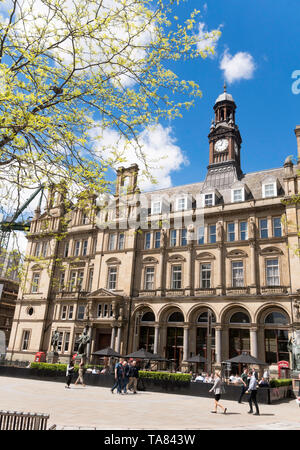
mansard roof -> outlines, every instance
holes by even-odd
[[[264,182],[271,179],[275,181],[276,180],[279,186],[279,190],[278,195],[283,194],[283,189],[284,167],[282,167],[243,174],[241,179],[239,181],[239,187],[245,186],[245,187],[250,194],[251,198],[256,199],[262,199],[262,186]],[[189,184],[142,193],[147,196],[151,196],[154,194],[157,196],[161,195],[172,196],[179,196],[183,194],[190,194],[195,197],[201,193],[205,193],[206,190],[211,192],[211,187],[206,189],[204,181],[200,182]],[[238,180],[234,179],[228,185],[228,181],[224,187],[219,185],[214,187],[221,193],[224,203],[231,203],[231,190],[237,186]]]

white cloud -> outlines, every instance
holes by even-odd
[[[142,146],[141,150],[146,160],[143,161],[133,141],[126,144],[125,139],[112,129],[106,129],[102,130],[100,125],[92,131],[91,136],[94,140],[94,150],[106,159],[111,158],[117,162],[111,164],[116,168],[120,166],[128,166],[136,162],[139,167],[139,179],[138,183],[140,188],[145,191],[153,189],[167,188],[172,186],[171,173],[174,171],[180,170],[183,165],[187,165],[188,161],[182,150],[176,143],[176,139],[172,133],[172,128],[168,127],[164,128],[160,123],[154,126],[148,126],[138,137],[139,142]],[[157,181],[154,184],[145,174],[146,164],[148,164],[150,174]],[[115,160],[121,158],[122,162]]]
[[[197,48],[199,52],[203,52],[207,56],[214,57],[218,40],[220,39],[221,35],[219,30],[221,26],[220,25],[218,30],[208,31],[206,28],[206,24],[200,21],[199,26],[197,38],[198,38]]]
[[[233,56],[227,51],[226,51],[221,61],[220,66],[221,70],[223,70],[225,79],[230,83],[244,79],[249,79],[253,78],[254,73],[256,66],[253,58],[251,54],[246,52],[238,52]]]

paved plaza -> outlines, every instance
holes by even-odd
[[[225,400],[220,401],[228,410],[226,416],[222,413],[212,414],[213,398],[206,398],[149,392],[140,392],[136,395],[131,394],[125,395],[112,394],[109,388],[105,388],[90,386],[85,387],[71,385],[71,389],[65,389],[64,383],[5,377],[0,377],[0,409],[17,411],[46,413],[50,414],[48,425],[56,424],[58,430],[65,429],[140,430],[186,430],[190,429],[209,430],[214,429],[247,430],[251,429],[264,430],[295,429],[300,430],[300,409],[295,400],[288,401],[271,405],[260,405],[261,416],[254,416],[246,413],[249,408],[246,402],[239,404],[233,401]]]

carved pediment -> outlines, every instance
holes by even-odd
[[[236,250],[231,250],[231,251],[227,253],[227,257],[230,258],[244,258],[248,256],[247,253],[242,250],[238,249],[234,249]]]
[[[102,288],[92,292],[87,295],[88,298],[100,298],[98,299],[105,298],[110,298],[111,300],[117,298],[124,298],[120,295],[115,293],[115,292]]]
[[[156,258],[152,257],[147,257],[143,259],[142,263],[145,264],[151,263],[156,264],[158,263],[158,260]]]
[[[276,247],[269,246],[261,250],[260,254],[264,256],[275,255],[279,255],[283,254],[282,250]]]
[[[215,257],[212,253],[208,252],[202,252],[200,253],[196,256],[197,261],[198,260],[211,259],[215,259]]]
[[[114,257],[112,257],[107,260],[106,261],[107,264],[121,264],[121,262],[118,258]]]
[[[186,261],[184,257],[182,255],[176,254],[171,256],[168,259],[169,262],[180,262],[178,261],[182,262]]]

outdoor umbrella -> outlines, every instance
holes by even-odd
[[[155,361],[167,361],[169,360],[157,354],[153,354],[152,360]]]
[[[137,351],[132,353],[125,356],[125,358],[134,358],[152,360],[157,360],[158,355],[154,355],[153,353],[148,352],[143,348]]]
[[[112,349],[113,348],[108,347],[101,350],[99,350],[91,354],[98,356],[117,357],[122,357],[122,355],[121,355]]]
[[[226,361],[224,362],[229,363],[253,364],[260,365],[267,365],[267,363],[261,361],[251,355],[246,353],[243,353]]]
[[[197,354],[197,355],[188,359],[187,358],[187,362],[192,363],[197,363],[206,362],[206,359],[199,354]]]

